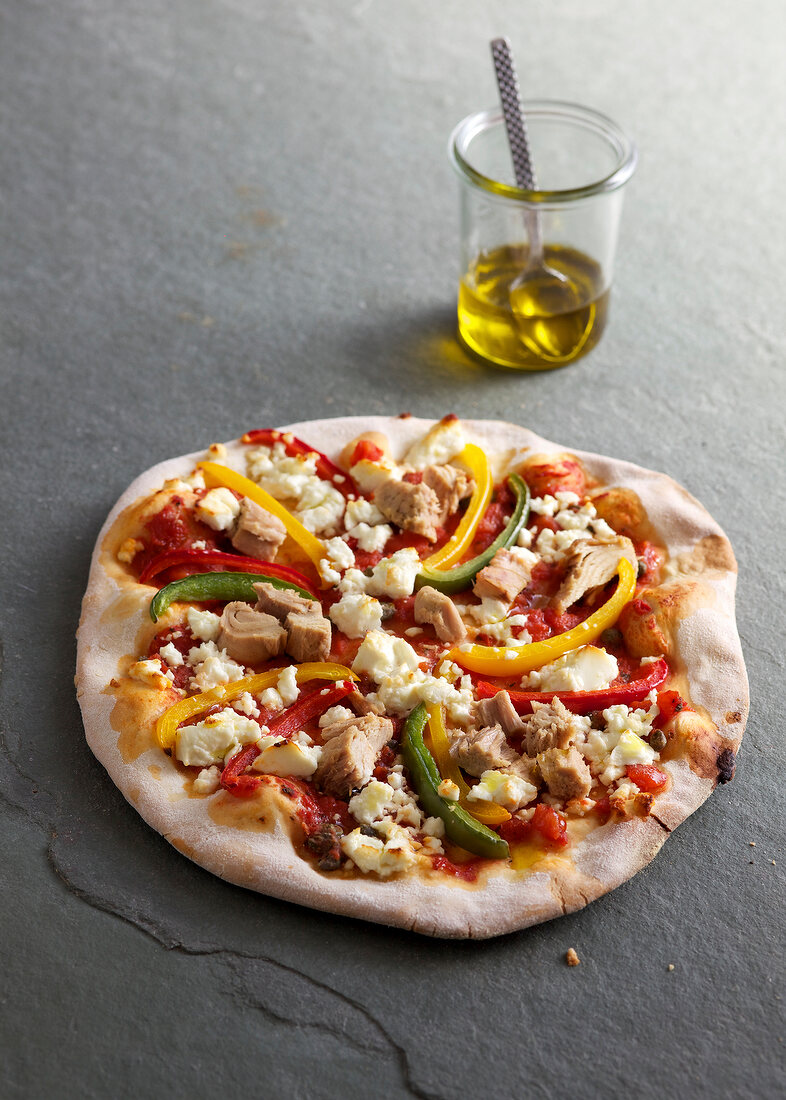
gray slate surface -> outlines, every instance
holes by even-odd
[[[776,0],[741,7],[712,0],[495,2],[196,0],[7,0],[0,9],[1,390],[4,453],[2,759],[2,1095],[17,1097],[257,1096],[316,1097],[778,1097],[784,1090],[784,839],[782,678],[784,397],[783,6]],[[753,710],[736,777],[678,831],[655,862],[631,882],[578,915],[489,943],[445,943],[314,913],[235,889],[191,865],[142,824],[86,749],[72,686],[75,627],[92,544],[107,509],[135,474],[163,458],[260,426],[331,414],[404,411],[511,418],[572,447],[604,449],[675,476],[704,502],[730,533],[741,563],[739,620],[751,678]],[[487,41],[509,33],[530,94],[579,100],[607,111],[638,138],[641,168],[627,197],[611,327],[594,355],[567,371],[522,377],[488,371],[468,359],[453,340],[457,204],[444,144],[455,121],[495,98]],[[565,967],[567,947],[576,946],[583,965]]]

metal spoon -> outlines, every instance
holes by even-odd
[[[574,356],[587,340],[594,322],[594,303],[589,306],[586,321],[578,315],[574,339],[556,346],[550,336],[547,318],[574,312],[584,304],[574,283],[562,273],[546,262],[540,211],[536,208],[528,208],[524,215],[529,242],[529,247],[525,267],[509,285],[509,299],[523,342],[539,357],[552,362],[565,362]],[[520,98],[519,85],[509,41],[505,38],[496,38],[490,43],[516,182],[521,190],[536,191],[538,186],[530,152],[528,134]]]

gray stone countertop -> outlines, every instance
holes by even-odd
[[[784,389],[784,9],[778,0],[744,6],[704,1],[556,0],[548,4],[342,0],[170,0],[9,0],[0,10],[0,339],[3,475],[2,877],[2,1095],[10,1097],[266,1096],[307,1097],[774,1097],[784,1092],[784,797],[783,679]],[[679,829],[656,860],[626,885],[572,917],[485,943],[441,942],[301,909],[229,886],[189,863],[139,819],[88,751],[73,690],[74,634],[93,541],[108,509],[133,476],[159,460],[256,427],[325,415],[402,412],[512,419],[570,447],[601,450],[669,473],[699,497],[730,535],[740,562],[739,623],[751,681],[752,711],[735,778]],[[608,113],[636,137],[642,160],[626,199],[609,331],[591,356],[568,370],[524,376],[489,370],[471,361],[454,340],[458,202],[445,144],[456,120],[496,99],[487,41],[501,32],[511,36],[529,95],[582,101]],[[563,956],[573,945],[582,965],[569,970]]]

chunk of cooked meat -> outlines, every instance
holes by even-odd
[[[486,597],[510,602],[529,583],[532,566],[510,550],[501,547],[495,554],[490,563],[477,574],[472,591],[481,599]]]
[[[481,721],[487,726],[501,726],[506,735],[520,735],[524,727],[522,719],[514,709],[508,691],[500,690],[493,698],[480,701],[478,705],[478,711]]]
[[[592,777],[589,767],[575,746],[566,749],[550,748],[538,754],[537,761],[542,778],[552,796],[560,799],[585,798],[592,788]]]
[[[279,589],[268,582],[260,582],[253,585],[257,598],[256,610],[272,615],[283,623],[290,613],[301,614],[312,614],[321,615],[322,609],[319,602],[302,597],[296,592],[290,589]]]
[[[456,607],[450,597],[429,586],[425,586],[416,593],[414,605],[414,617],[416,623],[432,625],[438,638],[445,642],[458,642],[464,639],[467,633],[466,628]]]
[[[442,514],[442,508],[439,499],[433,489],[423,482],[415,484],[406,481],[390,480],[381,485],[374,493],[374,503],[386,518],[401,528],[422,535],[433,542],[437,537],[437,530]]]
[[[567,573],[558,591],[551,601],[556,613],[561,614],[589,591],[608,582],[616,572],[620,559],[624,557],[628,559],[635,569],[637,565],[635,550],[631,541],[627,538],[620,536],[613,539],[598,540],[592,539],[579,541],[567,560]]]
[[[285,621],[287,639],[286,644],[286,652],[298,662],[308,662],[326,661],[330,653],[332,630],[330,621],[322,615],[315,613],[293,613],[288,615]]]
[[[277,551],[286,536],[286,529],[281,520],[249,498],[244,497],[241,503],[237,526],[231,540],[234,547],[240,553],[264,561],[273,561]]]
[[[439,501],[441,509],[439,524],[443,526],[448,517],[456,511],[460,502],[470,495],[475,484],[462,470],[450,465],[434,465],[426,467],[423,471],[423,483],[429,486],[435,493]]]
[[[582,722],[555,696],[550,703],[532,702],[532,714],[522,721],[522,746],[528,755],[534,756],[551,748],[565,749],[572,744],[583,730]]]
[[[500,770],[512,772],[532,782],[534,762],[518,754],[507,741],[502,726],[496,725],[476,731],[460,731],[448,750],[450,754],[464,770],[471,775],[479,777],[487,770]]]
[[[352,708],[356,715],[363,716],[382,713],[381,705],[370,702],[355,686],[343,701]]]
[[[342,720],[322,730],[323,748],[319,764],[314,776],[314,781],[327,792],[339,798],[348,798],[352,791],[363,786],[370,780],[376,760],[384,745],[393,737],[393,724],[389,719],[370,714],[363,717]]]
[[[237,601],[226,605],[221,617],[217,643],[232,659],[247,665],[259,664],[283,653],[287,637],[286,632],[276,617],[254,610],[248,603]]]

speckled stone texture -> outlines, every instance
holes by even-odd
[[[197,0],[6,0],[0,12],[0,340],[3,476],[2,870],[2,1093],[4,1097],[249,1096],[388,1098],[779,1097],[784,1088],[784,752],[782,707],[784,369],[784,7],[776,0],[741,7],[712,0],[496,2]],[[653,864],[625,886],[573,917],[487,943],[444,943],[311,912],[238,890],[194,867],[140,821],[87,750],[73,690],[74,633],[93,540],[109,507],[133,476],[160,459],[260,426],[326,415],[406,411],[510,418],[574,447],[604,450],[671,474],[699,497],[729,532],[741,564],[739,618],[754,703],[735,778],[679,829]],[[591,357],[564,371],[528,376],[492,372],[469,360],[454,341],[457,199],[444,148],[454,122],[495,98],[488,39],[509,34],[528,95],[579,100],[608,113],[637,137],[642,161],[626,199],[610,330]],[[582,965],[565,966],[572,945]]]

